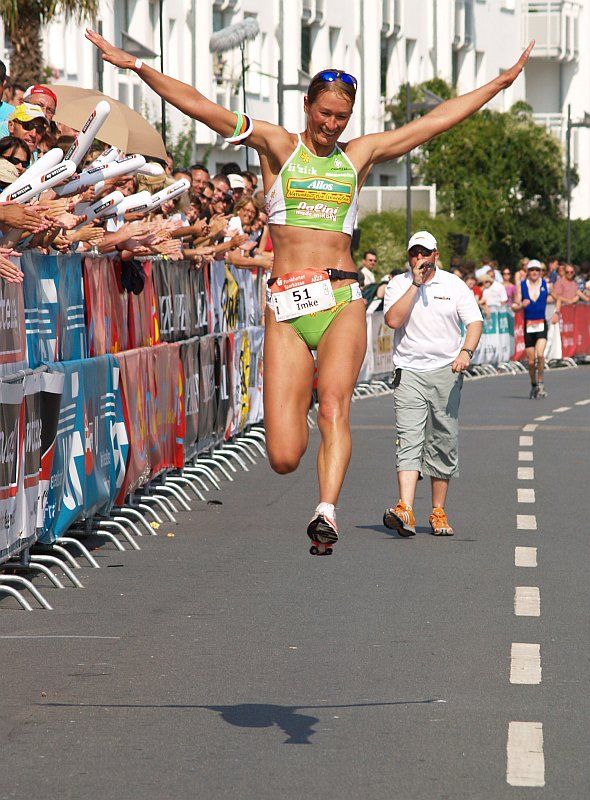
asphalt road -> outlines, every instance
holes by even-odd
[[[312,796],[326,800],[586,799],[590,793],[589,695],[588,490],[590,402],[590,369],[549,372],[547,400],[528,401],[527,376],[489,378],[464,384],[461,441],[462,476],[452,484],[448,512],[457,532],[453,538],[433,538],[426,528],[429,508],[426,482],[420,484],[417,502],[418,536],[403,540],[380,524],[384,506],[395,502],[392,398],[362,400],[353,406],[354,454],[338,512],[343,536],[331,558],[311,558],[304,530],[315,503],[315,452],[319,435],[314,433],[306,460],[292,477],[275,476],[263,460],[232,484],[224,483],[219,505],[194,504],[192,513],[180,513],[178,526],[162,525],[158,537],[141,538],[141,552],[99,549],[100,570],[80,570],[85,589],[45,590],[56,611],[24,613],[10,599],[0,602],[0,798],[114,800],[223,799],[298,800]],[[534,502],[519,502],[518,489],[534,489]],[[534,468],[534,479],[517,480],[518,467]]]

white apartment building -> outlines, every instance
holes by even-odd
[[[405,81],[415,83],[437,76],[453,83],[463,93],[492,78],[515,61],[526,41],[534,36],[538,42],[524,77],[490,105],[503,111],[523,98],[532,104],[537,120],[565,140],[567,107],[571,103],[572,117],[577,122],[590,107],[590,55],[579,44],[590,30],[588,0],[102,0],[99,13],[91,25],[112,41],[160,69],[160,38],[163,42],[164,72],[197,87],[201,92],[232,109],[244,109],[241,50],[211,54],[208,41],[214,32],[252,16],[257,20],[261,33],[244,47],[246,108],[253,116],[281,122],[290,130],[303,129],[303,95],[310,75],[329,66],[345,69],[358,77],[360,89],[355,110],[348,132],[350,136],[382,130],[391,124],[384,108]],[[101,68],[96,54],[77,23],[59,20],[46,28],[44,39],[46,63],[60,75],[55,81],[97,88],[125,102],[155,121],[160,119],[160,101],[133,73],[120,71],[105,63]],[[246,166],[246,149],[229,147],[218,136],[167,105],[168,132],[174,138],[185,129],[194,137],[194,160],[206,160],[213,171],[229,160]],[[582,127],[572,130],[572,156],[582,180],[574,192],[572,215],[590,217],[590,132]],[[406,182],[403,164],[391,163],[377,166],[368,180],[374,186],[401,186]],[[256,154],[248,150],[249,166],[256,169]],[[0,56],[9,64],[9,52],[0,49]],[[279,73],[281,64],[284,89],[279,91]]]

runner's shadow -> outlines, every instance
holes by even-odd
[[[268,704],[239,704],[231,706],[205,706],[205,708],[218,712],[224,721],[237,727],[256,728],[269,728],[277,725],[288,737],[283,744],[310,744],[310,737],[316,732],[312,729],[319,721],[318,717],[298,713],[298,707],[285,706]]]
[[[314,726],[320,721],[318,717],[299,713],[301,710],[330,709],[350,709],[376,707],[419,705],[426,705],[434,703],[447,703],[434,697],[426,699],[327,705],[315,706],[286,706],[271,704],[240,704],[224,706],[181,704],[134,704],[128,703],[112,704],[68,703],[37,703],[38,706],[49,708],[128,709],[163,709],[167,710],[186,709],[202,709],[219,713],[222,720],[231,725],[244,728],[271,728],[276,725],[288,736],[283,744],[310,744],[310,737],[315,734]]]
[[[373,531],[379,533],[384,534],[388,537],[392,539],[403,539],[414,538],[412,537],[404,537],[400,536],[396,530],[390,529],[383,525],[379,525],[359,525],[355,526],[356,529]]]

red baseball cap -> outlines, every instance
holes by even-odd
[[[36,84],[28,87],[23,96],[23,99],[26,100],[33,94],[42,94],[47,96],[51,98],[54,102],[57,108],[58,100],[57,95],[49,88],[46,86]]]

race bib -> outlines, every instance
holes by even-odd
[[[270,288],[270,304],[275,314],[277,321],[286,321],[306,314],[320,312],[334,307],[336,303],[331,283],[327,273],[323,271],[319,272],[311,269],[306,269],[301,271],[291,272],[277,278]]]
[[[545,323],[544,320],[526,320],[526,332],[530,334],[543,332]]]

